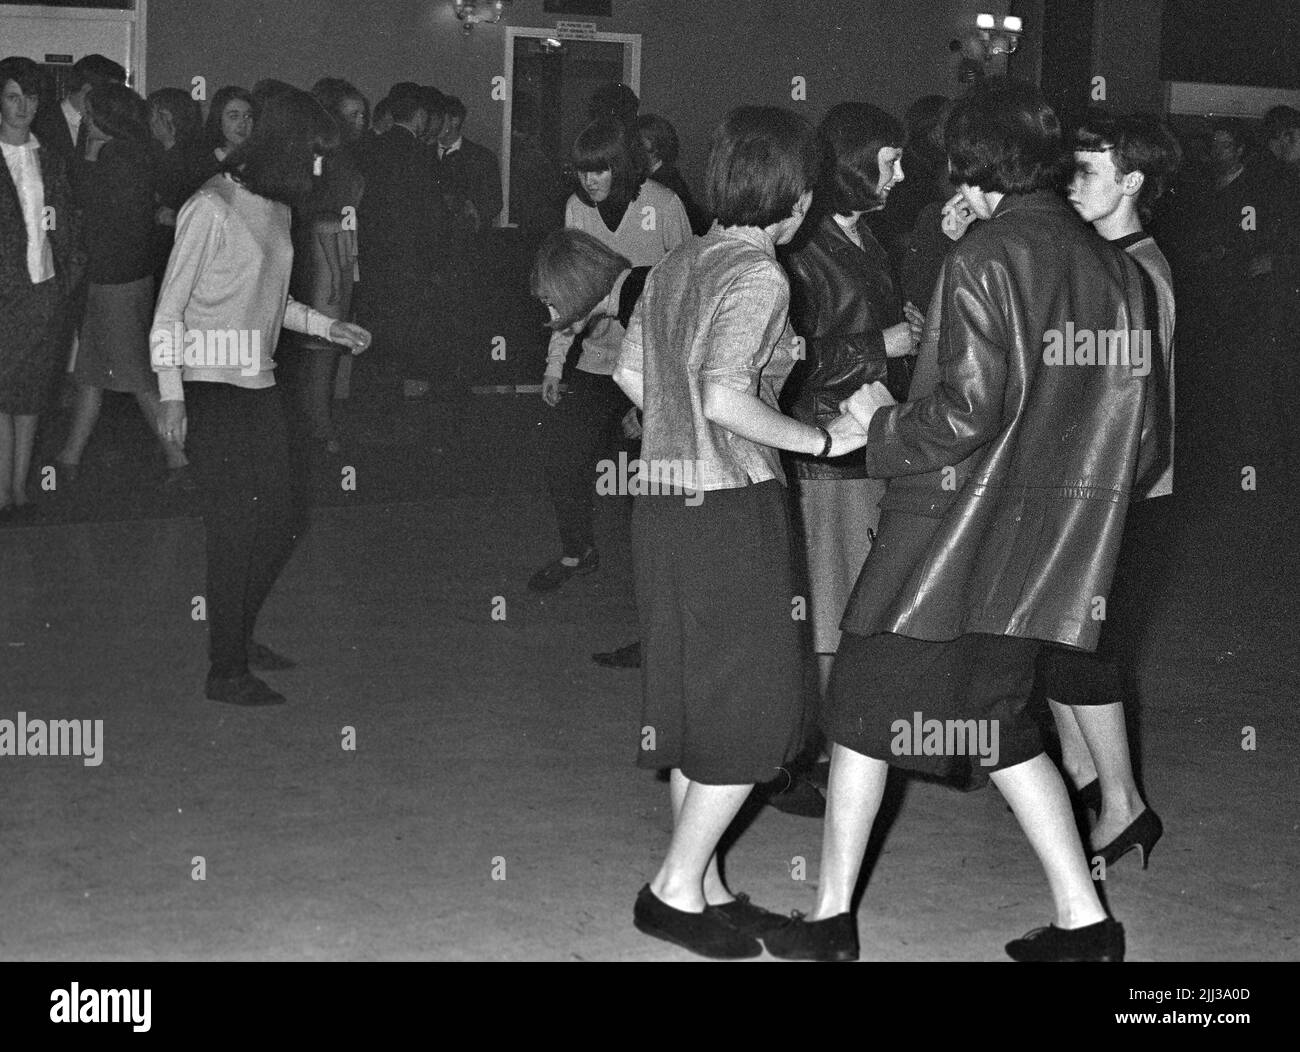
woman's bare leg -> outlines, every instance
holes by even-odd
[[[0,509],[12,504],[15,445],[14,426],[14,417],[10,414],[0,413]]]
[[[720,878],[716,849],[706,868],[703,880],[703,889],[706,902],[710,905],[723,905],[735,899]],[[670,771],[670,796],[675,827],[678,822],[688,789],[693,783],[679,769],[675,768]]]
[[[817,921],[850,911],[853,892],[856,886],[873,823],[881,803],[888,773],[888,763],[865,756],[836,743],[832,750],[819,877],[817,905],[809,920]]]
[[[28,503],[26,492],[26,482],[30,467],[35,441],[38,418],[37,413],[28,415],[14,415],[13,420],[14,443],[13,448],[13,471],[11,494],[14,505],[20,507]]]
[[[76,392],[73,417],[69,433],[58,459],[63,462],[72,465],[78,465],[99,418],[102,404],[102,390],[86,384],[79,384]]]
[[[650,883],[651,890],[661,901],[674,908],[690,912],[702,912],[707,904],[704,885],[705,875],[712,865],[716,879],[716,850],[719,841],[753,789],[753,785],[707,785],[683,778],[680,807],[674,798],[675,825],[672,840],[661,868]]]
[[[1093,846],[1104,846],[1116,837],[1143,812],[1146,806],[1137,787],[1131,761],[1123,703],[1114,703],[1109,705],[1072,707],[1072,711],[1095,764],[1102,795],[1102,812],[1091,836]]]
[[[995,772],[990,777],[1009,803],[1045,871],[1055,906],[1057,927],[1067,929],[1084,927],[1107,919],[1096,893],[1063,782],[1057,769],[1044,752],[1027,761]]]
[[[1062,751],[1062,766],[1075,788],[1082,788],[1098,778],[1098,772],[1088,744],[1072,707],[1048,699],[1048,703],[1056,724]]]

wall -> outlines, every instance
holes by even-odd
[[[1139,110],[1161,113],[1164,107],[1164,89],[1159,77],[1162,0],[1096,0],[1093,57],[1093,75],[1106,77],[1106,104],[1119,112]]]
[[[905,3],[884,0],[613,0],[614,17],[594,19],[604,31],[642,33],[642,110],[664,113],[678,128],[683,144],[682,167],[689,179],[699,182],[711,129],[728,108],[745,102],[800,106],[813,120],[832,104],[850,97],[872,101],[899,114],[920,94],[955,92],[954,62],[946,44],[979,10],[1006,13],[1006,0],[909,0]],[[497,27],[480,26],[465,38],[447,0],[153,0],[148,9],[149,87],[186,86],[196,74],[206,77],[210,92],[229,82],[249,86],[262,76],[274,76],[305,87],[321,75],[346,75],[376,102],[394,80],[417,80],[461,97],[469,109],[468,134],[498,149],[500,144],[501,104],[491,100],[491,79],[503,72],[503,36]],[[516,0],[505,19],[517,26],[552,27],[559,16],[543,14],[541,0]],[[794,75],[807,79],[807,102],[791,102],[790,87]]]

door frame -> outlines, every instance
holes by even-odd
[[[513,75],[515,40],[519,38],[534,39],[557,38],[555,28],[541,28],[506,26],[504,36],[504,58],[505,92],[501,146],[503,206],[501,222],[503,226],[515,226],[510,220],[510,163],[513,96],[514,92]],[[639,95],[640,87],[642,34],[636,33],[596,32],[582,40],[624,44],[624,61],[623,82]]]
[[[27,5],[7,5],[0,9],[0,14],[11,14],[16,17],[55,19],[70,21],[128,22],[134,25],[131,41],[129,80],[130,86],[142,96],[147,96],[146,60],[147,56],[147,12],[148,0],[135,0],[135,10],[126,10],[103,8],[53,7],[39,4]]]

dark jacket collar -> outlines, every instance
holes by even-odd
[[[1024,194],[1006,194],[995,209],[991,218],[995,219],[1004,214],[1019,211],[1060,212],[1073,211],[1061,195],[1052,190],[1043,189]]]
[[[832,213],[826,213],[820,221],[819,230],[823,235],[829,248],[837,252],[852,252],[871,251],[872,246],[879,248],[877,240],[866,221],[866,215],[859,218],[855,227],[863,243],[863,248],[859,248],[850,238]]]

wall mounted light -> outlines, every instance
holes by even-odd
[[[495,24],[501,22],[505,5],[510,0],[452,0],[455,15],[462,23],[463,34],[470,35],[475,24]]]
[[[1000,29],[994,14],[981,13],[976,16],[975,27],[960,38],[950,41],[949,47],[951,51],[961,53],[962,57],[958,67],[957,78],[960,83],[970,83],[984,76],[989,62],[997,56],[1013,54],[1017,49],[1020,37],[1023,32],[1023,20],[1015,15],[1002,17]]]

